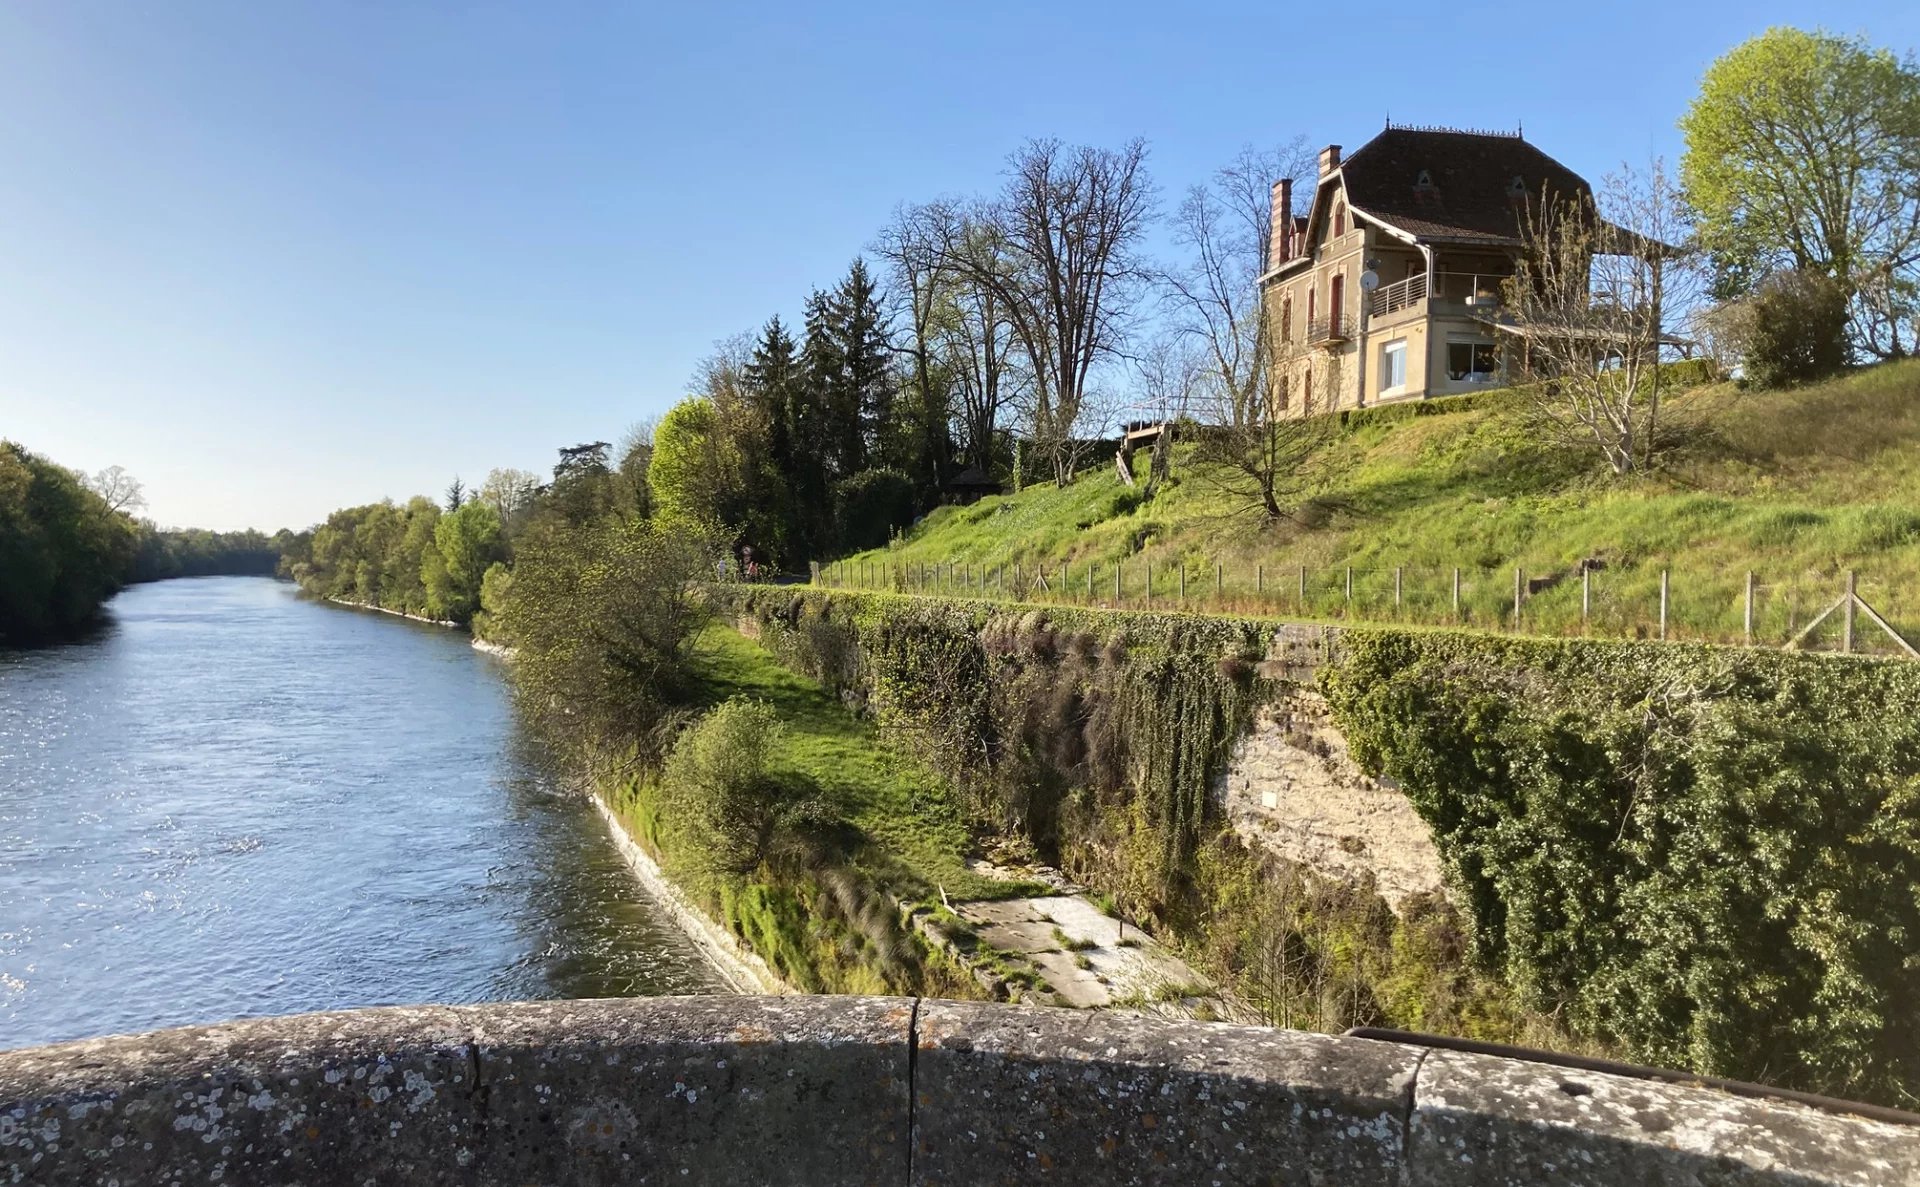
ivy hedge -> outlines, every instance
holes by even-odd
[[[1920,1093],[1920,664],[1699,647],[1358,630],[1344,636],[1344,661],[1324,671],[1321,683],[1359,763],[1396,779],[1433,829],[1454,886],[1470,907],[1475,950],[1534,1010],[1561,1013],[1576,1030],[1606,1039],[1646,1062],[1897,1103]]]
[[[1255,674],[1274,624],[1251,620],[759,587],[717,593],[787,665],[819,679],[967,790],[984,829],[1029,837],[1042,856],[1111,894],[1227,975],[1250,977],[1279,954],[1345,995],[1323,1024],[1375,1022],[1553,1042],[1577,1040],[1645,1062],[1902,1104],[1920,1093],[1920,665],[1679,645],[1531,639],[1383,629],[1347,629],[1319,684],[1362,767],[1397,780],[1434,833],[1465,920],[1456,946],[1445,903],[1385,918],[1366,887],[1339,904],[1234,842],[1213,795],[1217,777],[1257,705],[1275,691]],[[1294,915],[1271,919],[1271,900],[1292,896]]]

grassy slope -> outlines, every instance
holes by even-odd
[[[859,718],[813,681],[785,669],[771,653],[727,626],[713,625],[698,639],[695,662],[711,704],[739,695],[766,701],[776,708],[788,731],[775,766],[803,775],[846,808],[849,817],[877,849],[882,868],[874,871],[896,882],[903,875],[916,891],[937,895],[942,887],[952,899],[1006,897],[1022,888],[969,872],[962,862],[971,842],[963,811],[944,782],[920,764],[881,745],[871,724]]]
[[[1920,361],[1887,365],[1799,391],[1762,393],[1709,386],[1669,402],[1684,443],[1658,477],[1621,483],[1598,471],[1585,455],[1546,445],[1514,409],[1491,408],[1363,425],[1340,433],[1319,451],[1312,490],[1320,512],[1264,527],[1185,451],[1176,452],[1175,483],[1135,508],[1109,465],[1063,489],[1048,485],[931,513],[898,548],[852,558],[853,562],[920,563],[1070,565],[1075,596],[1084,597],[1087,565],[1095,565],[1097,597],[1112,600],[1112,564],[1125,560],[1129,602],[1138,596],[1143,561],[1154,565],[1156,598],[1178,588],[1169,566],[1185,564],[1193,594],[1211,593],[1216,562],[1224,567],[1226,602],[1245,608],[1297,614],[1298,566],[1309,566],[1312,613],[1341,616],[1345,566],[1354,566],[1359,618],[1441,621],[1450,616],[1452,568],[1462,567],[1468,623],[1508,625],[1515,566],[1532,575],[1569,575],[1582,558],[1603,558],[1608,567],[1594,575],[1595,631],[1645,635],[1657,618],[1659,570],[1672,570],[1672,633],[1678,637],[1738,638],[1746,570],[1760,574],[1759,634],[1779,643],[1838,595],[1844,570],[1859,569],[1863,594],[1910,633],[1920,626]],[[1578,579],[1547,589],[1527,604],[1529,630],[1578,630]],[[1404,566],[1404,610],[1394,611],[1392,569]],[[1255,566],[1264,568],[1264,593],[1254,594]]]

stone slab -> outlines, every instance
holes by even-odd
[[[1420,1052],[1394,1044],[1268,1029],[965,1003],[923,1001],[916,1043],[913,1183],[929,1185],[1060,1182],[1120,1185],[1152,1183],[1236,1184],[1323,1183],[1354,1187],[1400,1187],[1406,1115]]]
[[[1580,1187],[1885,1187],[1920,1184],[1920,1127],[1884,1123],[1775,1100],[1737,1096],[1706,1087],[1606,1075],[1484,1055],[1433,1050],[1420,1069],[1410,1136],[1411,1187],[1514,1187],[1543,1183]]]

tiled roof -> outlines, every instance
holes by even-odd
[[[1517,246],[1521,199],[1538,201],[1544,191],[1559,199],[1591,195],[1591,187],[1582,178],[1517,135],[1388,128],[1354,152],[1340,167],[1350,205],[1419,238],[1440,242]]]

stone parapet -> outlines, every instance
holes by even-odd
[[[840,1184],[1131,1183],[1522,1184],[1886,1185],[1920,1183],[1920,1127],[1715,1090],[1362,1038],[997,1005],[881,998],[783,996],[776,998],[668,998],[383,1009],[269,1019],[0,1052],[0,1183],[76,1185],[171,1183],[302,1184]]]

